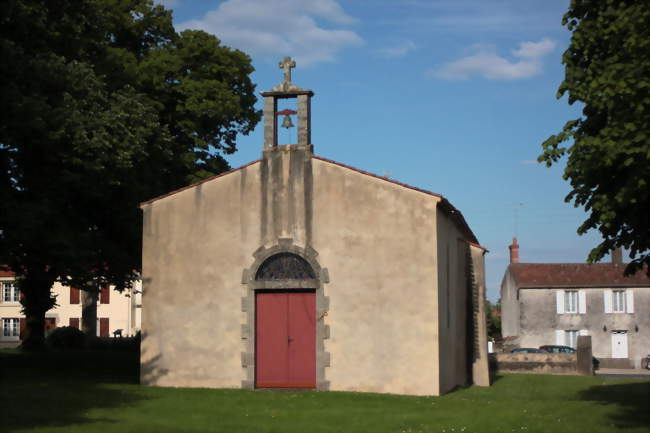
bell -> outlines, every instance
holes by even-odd
[[[289,114],[285,114],[283,121],[281,126],[284,128],[290,128],[294,127],[294,125]]]

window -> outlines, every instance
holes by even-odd
[[[630,289],[618,289],[616,290],[606,289],[603,291],[604,299],[604,309],[605,313],[627,313],[629,314],[634,313],[634,290]]]
[[[612,304],[613,308],[613,312],[626,312],[625,291],[623,290],[614,290],[613,293],[613,302]]]
[[[3,329],[3,337],[19,337],[19,318],[8,318],[6,319],[2,319]]]
[[[569,291],[565,291],[565,313],[578,313],[578,291],[574,290]]]
[[[19,290],[13,282],[3,282],[3,302],[19,302]]]
[[[571,347],[575,349],[577,345],[577,341],[578,331],[576,330],[566,330],[565,333],[565,345]]]
[[[586,290],[558,290],[556,292],[557,300],[556,298],[557,314],[586,314],[587,306],[587,299]]]

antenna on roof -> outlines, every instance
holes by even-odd
[[[524,206],[524,202],[520,202],[514,206],[513,213],[513,221],[514,237],[518,237],[518,229],[519,211],[520,207]]]

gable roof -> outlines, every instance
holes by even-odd
[[[470,228],[461,212],[450,203],[443,195],[427,190],[412,186],[408,184],[393,180],[387,177],[381,176],[359,169],[355,167],[332,160],[322,157],[314,155],[313,158],[326,162],[372,177],[409,189],[433,196],[441,199],[440,204],[441,209],[450,216],[467,238],[468,243],[484,250],[484,251],[488,251],[486,248],[480,245],[476,237]]]
[[[320,156],[312,155],[313,158],[345,168],[372,177],[406,188],[436,197],[440,199],[440,208],[450,216],[467,238],[467,242],[472,245],[487,251],[487,248],[481,246],[460,211],[453,206],[445,197],[440,194],[416,187],[381,176],[366,171],[335,161]],[[205,179],[195,183],[140,203],[139,206],[142,207],[185,190],[193,188],[199,185],[230,174],[236,172],[261,161],[262,160],[255,160],[245,165],[223,173]]]
[[[141,208],[146,205],[183,191],[189,189],[196,187],[202,184],[238,171],[262,161],[259,159],[239,167],[222,173],[217,175],[212,176],[202,180],[186,186],[169,192],[164,194],[142,202],[139,205]]]
[[[599,263],[590,264],[586,263],[513,263],[508,266],[508,270],[511,274],[518,288],[582,287],[641,287],[650,286],[650,278],[643,269],[630,277],[624,277],[625,264]]]

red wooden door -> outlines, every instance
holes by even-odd
[[[109,337],[109,318],[100,318],[99,321],[99,336],[102,337]]]
[[[316,354],[315,337],[316,331],[315,292],[264,292],[256,294],[256,387],[261,388],[314,388],[316,384]]]

